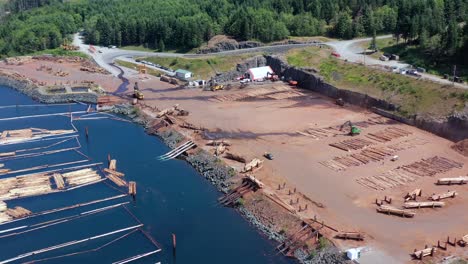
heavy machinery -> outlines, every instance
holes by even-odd
[[[350,130],[349,135],[354,136],[359,135],[361,132],[361,130],[350,121],[345,122],[342,126],[341,124],[340,131],[342,131],[345,126],[349,126],[350,128]]]
[[[211,91],[223,90],[224,89],[224,85],[219,84],[215,84],[211,86]]]
[[[139,99],[137,100],[142,100],[144,99],[144,95],[143,94],[139,89],[138,82],[135,82],[134,88],[134,92],[133,97]]]

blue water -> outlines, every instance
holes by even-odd
[[[285,259],[274,250],[276,243],[268,240],[260,234],[233,209],[220,207],[215,201],[222,195],[185,162],[177,160],[159,162],[156,157],[170,150],[156,138],[147,135],[141,127],[132,123],[108,119],[75,121],[81,146],[80,151],[91,159],[88,163],[102,162],[106,166],[108,154],[117,160],[117,169],[126,174],[125,179],[136,181],[138,186],[136,202],[127,197],[90,206],[37,217],[0,226],[0,261],[25,253],[70,241],[81,239],[140,224],[122,206],[27,233],[6,237],[1,236],[28,229],[1,233],[2,230],[40,223],[69,216],[119,203],[130,202],[127,207],[144,225],[144,229],[156,240],[163,251],[131,263],[232,263],[292,263],[291,259]],[[45,259],[42,263],[110,263],[157,249],[141,232],[135,232],[123,237],[129,231],[24,258],[14,263]],[[8,201],[8,207],[21,206],[35,212],[57,208],[118,195],[120,190],[103,182],[70,191]],[[0,87],[0,119],[11,117],[86,110],[87,106],[81,105],[40,106],[1,108],[8,105],[29,105],[38,103],[6,87]],[[0,161],[8,168],[17,170],[45,164],[56,164],[82,160],[86,158],[72,150],[59,153],[35,157]],[[69,117],[64,116],[47,117],[0,121],[0,131],[21,128],[72,129]],[[41,147],[45,149],[26,151],[22,154],[78,147],[75,139],[51,146],[63,140],[58,139],[24,144],[0,146],[0,152]],[[177,252],[174,258],[172,248],[172,233],[177,234]],[[59,258],[53,257],[94,249],[102,246],[100,250]],[[88,126],[89,138],[85,138],[84,131]],[[0,178],[12,177],[18,174],[0,176]],[[55,167],[42,170],[59,169]]]

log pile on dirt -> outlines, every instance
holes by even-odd
[[[467,139],[460,141],[453,145],[452,148],[457,151],[463,155],[468,157],[468,139]]]

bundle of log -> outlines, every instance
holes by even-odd
[[[51,130],[35,128],[28,128],[30,129],[7,130],[3,131],[0,135],[0,144],[4,144],[17,143],[30,140],[37,139],[47,136],[58,135],[73,133],[73,130]],[[9,153],[9,155],[11,154],[13,153]]]
[[[31,214],[31,211],[28,210],[22,207],[17,206],[14,208],[10,208],[5,211],[5,213],[14,219],[21,218],[27,216]]]
[[[263,161],[259,159],[255,158],[253,160],[245,165],[243,170],[242,172],[244,173],[253,171],[253,170],[258,168],[259,169],[263,163]]]
[[[231,146],[231,145],[230,141],[224,140],[211,140],[207,142],[206,145],[211,146],[218,146],[220,145]]]
[[[438,179],[437,184],[438,185],[448,185],[455,184],[462,185],[468,183],[468,176],[461,176],[463,177],[449,178],[444,178]]]
[[[404,208],[409,209],[414,209],[427,208],[431,208],[442,207],[446,204],[443,202],[433,201],[430,201],[426,202],[406,202],[403,206]]]
[[[223,156],[228,159],[237,161],[242,163],[246,163],[246,159],[243,157],[239,155],[229,152],[228,152]]]
[[[391,214],[403,217],[414,217],[416,213],[415,213],[411,211],[400,209],[390,206],[384,205],[382,205],[377,208],[377,212],[388,214]]]
[[[447,191],[447,192],[439,194],[433,194],[429,199],[433,201],[438,201],[444,199],[451,198],[455,198],[456,194],[457,195],[459,194],[455,191]]]
[[[348,239],[361,241],[364,240],[364,235],[362,233],[358,232],[340,232],[334,236],[337,238],[346,240]]]
[[[118,177],[113,174],[109,174],[108,173],[107,178],[113,182],[118,186],[120,187],[124,187],[128,186],[127,182],[124,180]]]
[[[413,255],[416,259],[420,259],[420,260],[424,257],[429,256],[433,256],[437,249],[436,247],[426,247],[425,249],[421,250],[415,250],[413,254]]]
[[[48,175],[40,174],[35,174],[28,176],[19,176],[10,178],[0,179],[0,200],[6,200],[15,199],[20,197],[24,197],[37,195],[44,194],[48,193],[52,191],[50,184],[50,178]]]
[[[96,170],[90,168],[86,168],[86,169],[77,170],[72,172],[64,173],[62,175],[68,185],[75,186],[79,185],[86,184],[98,181],[102,178],[101,177],[97,172]]]

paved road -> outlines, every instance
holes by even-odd
[[[341,59],[357,63],[362,63],[369,66],[376,65],[403,68],[410,66],[409,64],[399,61],[382,61],[369,56],[363,54],[365,50],[361,44],[364,42],[368,42],[373,38],[363,38],[361,39],[356,39],[344,41],[336,41],[324,43],[332,48],[339,54]],[[442,84],[446,84],[451,85],[452,83],[450,80],[443,79],[439,76],[423,73],[420,79],[424,79]],[[468,85],[464,84],[455,83],[455,86],[461,88],[468,89]],[[385,35],[377,37],[377,39],[383,39],[392,37],[392,35]]]
[[[232,55],[260,52],[277,53],[284,52],[290,49],[310,46],[314,46],[323,44],[332,48],[341,55],[341,59],[368,65],[395,66],[399,68],[404,68],[410,65],[397,61],[382,61],[363,54],[364,49],[360,45],[360,43],[371,40],[371,38],[363,38],[343,41],[335,41],[320,43],[298,44],[291,44],[270,46],[266,46],[255,48],[235,50],[221,52],[210,54],[215,56]],[[116,59],[120,59],[133,62],[133,57],[148,57],[152,56],[167,57],[177,57],[194,58],[207,55],[203,54],[191,54],[137,51],[118,49],[110,49],[106,47],[95,47],[103,53],[98,52],[92,53],[89,50],[89,45],[83,43],[78,34],[75,34],[73,44],[80,47],[80,50],[91,56],[101,66],[116,76],[121,72],[111,65]],[[438,76],[423,73],[421,78],[442,84],[451,84],[453,83]],[[461,88],[468,89],[468,85],[455,83],[455,86]],[[377,39],[391,38],[392,35],[377,36]],[[160,70],[158,68],[151,67]]]

